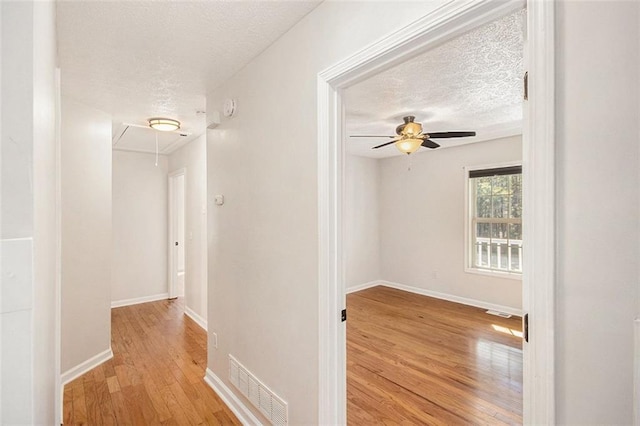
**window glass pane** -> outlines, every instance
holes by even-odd
[[[506,241],[503,243],[497,243],[498,261],[498,269],[505,270],[509,270],[509,249]]]
[[[517,243],[518,239],[520,242],[522,239],[522,225],[520,224],[509,224],[509,239],[513,240],[517,240],[514,242],[512,242],[512,244]]]
[[[475,210],[472,215],[474,228],[471,232],[471,266],[488,270],[521,272],[522,266],[522,223],[492,223],[494,219],[500,220],[507,219],[511,222],[519,222],[522,215],[522,178],[521,174],[509,175],[491,176],[472,178],[468,181],[471,194],[470,207]]]
[[[521,218],[522,214],[522,198],[520,193],[515,193],[510,195],[510,216],[508,217],[515,218]]]
[[[510,180],[510,193],[513,194],[521,194],[522,192],[522,176],[521,174],[517,174],[515,175],[511,175],[509,176]]]
[[[478,196],[476,206],[477,210],[476,211],[477,217],[482,218],[490,218],[492,211],[491,200],[491,196],[489,195],[487,196]]]
[[[497,244],[491,244],[491,259],[490,267],[496,269],[497,269],[498,265],[497,246]]]
[[[509,213],[509,195],[494,195],[492,200],[493,202],[493,216],[491,217],[498,218],[507,218]]]
[[[502,176],[496,176],[492,177],[493,181],[492,190],[493,195],[507,195],[509,192],[509,175]]]
[[[477,257],[476,258],[476,266],[481,267],[488,267],[489,244],[485,242],[478,242],[476,248],[475,252]]]
[[[483,177],[481,178],[475,178],[476,190],[476,194],[479,195],[491,195],[492,177]]]
[[[494,239],[505,239],[505,241],[508,237],[508,233],[507,232],[508,230],[507,225],[509,224],[503,223],[492,223],[491,226],[491,237]]]
[[[479,238],[490,238],[491,234],[490,231],[491,231],[489,223],[477,223],[476,228],[476,237]]]
[[[512,245],[510,248],[511,252],[511,262],[510,267],[511,271],[517,272],[521,272],[522,268],[522,251],[521,247],[516,245]]]

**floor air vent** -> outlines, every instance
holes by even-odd
[[[287,425],[288,419],[287,403],[276,395],[232,356],[229,354],[229,378],[231,383],[246,397],[247,397],[256,408],[275,425]]]
[[[506,313],[493,310],[487,310],[486,313],[504,318],[510,318],[513,316],[511,315]]]

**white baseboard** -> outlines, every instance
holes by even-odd
[[[166,299],[170,298],[169,297],[168,293],[158,294],[149,296],[145,296],[136,298],[120,300],[111,302],[111,308],[114,308],[126,306],[138,304],[150,302]]]
[[[185,311],[184,313],[203,329],[207,332],[207,321],[190,308],[186,306],[185,307]]]
[[[243,425],[262,425],[262,423],[242,401],[224,384],[222,380],[218,377],[207,367],[204,380],[217,394],[236,416]]]
[[[61,374],[61,381],[62,387],[82,375],[106,361],[113,358],[113,353],[110,346],[109,349],[103,352],[98,354]]]
[[[494,310],[517,316],[522,317],[522,310],[502,305],[495,304],[487,302],[439,292],[429,290],[383,280],[378,284],[392,288],[439,299],[490,310]]]
[[[379,281],[371,281],[365,283],[350,287],[346,289],[345,293],[348,294],[366,289],[380,285],[384,285]]]

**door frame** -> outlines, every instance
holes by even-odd
[[[523,294],[523,312],[529,315],[529,343],[523,343],[523,418],[524,424],[555,424],[554,328],[555,248],[555,151],[554,0],[519,0],[503,2],[488,0],[465,0],[449,2],[412,23],[319,73],[317,83],[318,113],[319,328],[319,369],[318,424],[346,424],[346,326],[341,320],[341,311],[346,307],[343,256],[344,119],[340,94],[343,89],[404,61],[470,29],[527,6],[527,36],[525,49],[528,55],[529,97],[524,110],[523,131],[523,184],[525,188],[523,220],[527,225],[523,230],[528,246],[528,256],[524,259]]]
[[[177,297],[176,292],[176,280],[177,259],[175,255],[174,244],[174,235],[176,231],[174,228],[174,212],[175,196],[173,186],[173,181],[176,177],[183,176],[183,212],[184,210],[183,221],[186,222],[186,192],[187,182],[186,168],[183,167],[168,174],[168,266],[169,264],[168,273],[168,294],[170,299]],[[184,247],[185,251],[185,263],[186,261],[186,247]],[[185,297],[186,295],[186,284],[185,286]],[[183,223],[184,227],[187,223]]]

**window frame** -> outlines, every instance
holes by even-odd
[[[473,213],[471,198],[473,196],[475,201],[475,195],[470,190],[470,180],[469,175],[471,171],[510,167],[522,166],[522,161],[511,161],[506,162],[469,166],[463,167],[464,191],[465,196],[464,225],[464,272],[474,274],[514,280],[522,281],[523,273],[519,273],[507,271],[502,271],[480,268],[476,267],[472,264],[473,260],[473,254],[472,252],[474,248],[472,244],[473,240],[472,231],[475,223]],[[496,219],[499,221],[503,221],[508,223],[509,219]]]

